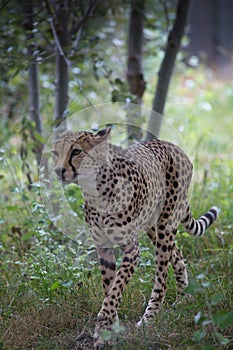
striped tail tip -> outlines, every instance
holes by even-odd
[[[211,211],[215,212],[215,217],[214,222],[216,220],[219,215],[221,211],[221,209],[215,206],[211,207],[209,211]]]
[[[192,216],[190,211],[189,214],[183,222],[182,222],[189,233],[195,236],[202,236],[206,230],[210,225],[214,223],[214,222],[217,218],[220,212],[220,209],[214,206],[210,208],[208,212],[203,215],[197,220],[195,220]]]

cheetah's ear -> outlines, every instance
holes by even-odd
[[[107,126],[107,127],[97,132],[96,136],[95,134],[95,139],[99,141],[100,142],[106,141],[109,137],[111,132],[111,126]]]
[[[69,130],[66,130],[62,132],[60,136],[62,137],[67,136],[71,136],[75,133]]]

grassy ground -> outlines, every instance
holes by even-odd
[[[119,341],[111,348],[124,350],[179,349],[201,350],[233,349],[232,277],[233,256],[232,252],[233,244],[232,234],[233,228],[232,214],[233,210],[233,153],[232,142],[233,126],[232,122],[233,84],[206,82],[204,75],[192,77],[191,73],[187,78],[177,78],[169,96],[167,114],[172,115],[174,126],[180,131],[195,166],[194,184],[191,196],[191,207],[196,216],[201,215],[213,204],[221,208],[221,214],[218,220],[206,233],[203,238],[195,239],[186,234],[181,227],[177,237],[177,241],[187,259],[190,282],[187,292],[193,296],[175,305],[175,281],[172,269],[169,269],[168,290],[165,302],[160,312],[151,325],[144,329],[136,330],[135,323],[143,313],[153,285],[154,269],[154,253],[152,245],[144,235],[140,238],[141,254],[141,263],[126,290],[119,311],[122,327],[115,329],[116,337],[120,331]],[[100,277],[94,247],[84,248],[60,234],[53,226],[44,211],[40,198],[38,184],[29,192],[20,176],[20,161],[14,151],[8,150],[11,155],[9,162],[2,159],[1,184],[2,190],[0,196],[1,205],[0,264],[0,329],[1,333],[0,348],[6,350],[46,349],[67,350],[75,349],[75,339],[82,330],[93,335],[94,321],[102,302],[102,291],[100,285]]]

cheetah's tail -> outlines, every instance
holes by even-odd
[[[196,236],[202,236],[206,230],[216,219],[220,211],[217,207],[211,207],[209,211],[203,215],[197,220],[194,219],[191,212],[189,207],[188,206],[187,211],[185,217],[182,221],[182,223],[187,231],[189,233]]]

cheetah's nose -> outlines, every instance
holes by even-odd
[[[65,168],[56,168],[55,171],[59,178],[62,178],[66,170]]]

